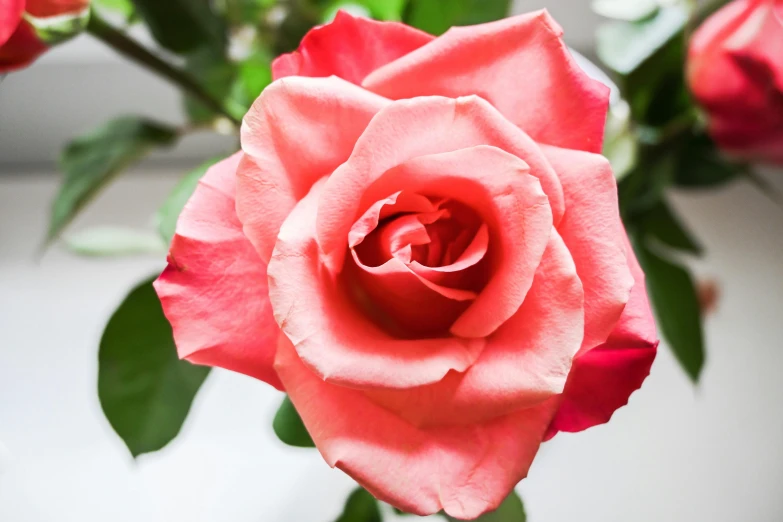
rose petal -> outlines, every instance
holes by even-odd
[[[171,324],[180,357],[197,364],[221,367],[255,377],[283,389],[272,366],[279,329],[273,317],[267,294],[266,268],[245,236],[234,209],[235,173],[242,153],[237,153],[208,170],[181,214],[170,250],[168,266],[154,284],[164,310]]]
[[[241,137],[244,156],[237,173],[237,213],[244,226],[245,233],[265,261],[271,256],[280,226],[298,201],[308,193],[315,181],[329,174],[349,157],[356,141],[371,119],[388,101],[338,78],[307,78],[293,77],[277,81],[265,89],[244,118]]]
[[[484,337],[517,311],[532,281],[535,269],[545,248],[552,222],[553,193],[562,190],[556,177],[550,178],[554,192],[543,194],[535,179],[520,173],[525,162],[531,165],[529,173],[537,176],[531,162],[541,166],[537,172],[552,168],[541,157],[539,148],[523,133],[500,116],[486,101],[473,96],[456,100],[437,97],[425,97],[395,103],[378,113],[358,142],[350,159],[336,170],[326,183],[317,221],[318,239],[327,267],[336,273],[341,269],[347,246],[347,237],[356,215],[382,197],[402,189],[457,199],[477,211],[495,208],[506,224],[516,228],[496,233],[509,253],[499,256],[497,274],[474,304],[451,330],[456,336]],[[488,147],[478,147],[466,153],[455,151],[490,144],[513,154],[505,154]],[[501,176],[480,162],[485,160],[509,175]],[[492,206],[484,208],[487,200],[477,201],[482,193],[491,194]],[[393,168],[417,157],[426,155],[432,157],[414,161],[409,167]],[[426,179],[414,174],[415,169],[427,174]]]
[[[585,334],[582,348],[583,352],[605,342],[617,323],[629,299],[634,280],[628,266],[625,245],[627,238],[620,219],[616,182],[609,163],[604,157],[599,155],[547,146],[541,146],[544,153],[560,177],[565,195],[566,211],[558,229],[573,258],[585,291]]]
[[[16,30],[21,20],[25,7],[25,0],[0,0],[0,47],[6,42]]]
[[[353,248],[361,244],[367,245],[364,239],[378,228],[380,221],[399,213],[433,213],[437,212],[437,206],[425,196],[405,191],[399,191],[373,204],[351,228],[348,237],[348,247]],[[394,230],[391,234],[400,233],[408,235],[412,238],[418,237],[419,244],[426,244],[430,240],[423,223],[414,216],[409,221],[409,231],[401,230]],[[404,244],[399,241],[405,241],[395,235],[395,237],[389,236],[388,244],[378,245],[378,248],[386,248],[386,259],[390,258],[393,253]]]
[[[40,41],[32,27],[27,21],[22,21],[7,41],[0,48],[0,74],[11,72],[27,67],[49,48]]]
[[[458,258],[447,265],[434,267],[421,265],[418,261],[414,261],[409,265],[410,269],[418,275],[436,284],[457,288],[463,288],[473,280],[475,276],[470,268],[475,268],[485,257],[489,248],[489,230],[486,224],[482,224],[469,244]]]
[[[590,78],[576,63],[562,40],[562,29],[545,10],[482,25],[453,28],[432,42],[370,74],[362,83],[366,88],[392,99],[412,98],[416,96],[439,95],[451,97],[478,95],[492,103],[503,115],[539,142],[592,152],[601,152],[609,97],[609,88]]]
[[[26,11],[33,16],[39,18],[57,16],[61,15],[78,13],[89,6],[91,0],[26,0]]]
[[[491,145],[520,158],[529,166],[529,173],[538,179],[547,197],[556,224],[564,212],[562,188],[557,176],[535,142],[503,117],[485,100],[473,96],[459,99],[436,97],[423,97],[395,102],[379,112],[357,142],[349,160],[339,167],[328,180],[323,197],[326,202],[319,211],[318,226],[319,243],[325,253],[327,265],[332,271],[339,271],[346,251],[347,234],[355,219],[374,202],[388,194],[376,194],[374,199],[364,196],[364,191],[388,170],[416,157],[454,151],[481,145]]]
[[[562,392],[569,374],[573,357],[581,345],[584,329],[583,291],[572,260],[560,237],[554,232],[528,295],[518,312],[487,339],[487,344],[478,360],[463,374],[452,372],[436,384],[405,390],[367,391],[366,395],[375,402],[396,413],[416,426],[427,427],[482,422],[524,408],[532,407]]]
[[[283,331],[292,342],[303,362],[324,381],[354,387],[383,388],[404,388],[437,382],[451,370],[463,371],[476,361],[485,341],[453,338],[405,340],[394,338],[373,323],[358,307],[323,265],[315,238],[316,213],[326,179],[316,184],[308,195],[298,203],[281,228],[276,247],[268,267],[269,293],[275,318]]]
[[[441,510],[458,519],[473,519],[488,511],[496,509],[513,488],[527,473],[555,407],[552,401],[482,424],[425,430],[416,428],[392,413],[374,404],[358,391],[325,383],[304,366],[286,337],[282,336],[275,365],[296,408],[319,450],[329,465],[343,470],[375,496],[407,512],[422,515],[431,515]]]
[[[783,42],[783,5],[779,2],[760,2],[745,21],[724,43],[727,52],[741,63],[749,61],[760,64],[771,77],[773,84],[783,96]]]
[[[303,39],[297,51],[279,57],[271,64],[274,79],[292,76],[324,77],[335,75],[358,85],[370,73],[376,69],[407,54],[432,40],[432,36],[409,26],[395,22],[380,22],[361,17],[355,17],[343,11],[339,11],[331,23],[310,30]]]
[[[404,338],[415,338],[447,332],[456,319],[465,311],[476,297],[475,292],[445,287],[429,281],[415,273],[398,258],[393,257],[380,266],[372,267],[364,265],[353,250],[353,258],[358,268],[356,277],[361,289],[369,298],[371,303],[378,307],[386,314],[393,325],[393,331],[399,330]]]
[[[626,404],[631,394],[639,388],[648,375],[657,351],[658,342],[655,325],[648,301],[644,281],[644,275],[626,238],[625,243],[629,265],[635,281],[629,301],[616,327],[606,343],[577,357],[574,361],[573,367],[564,391],[559,409],[549,429],[547,438],[554,436],[558,431],[577,432],[599,424],[607,423],[615,411]]]

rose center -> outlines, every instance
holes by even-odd
[[[474,210],[457,200],[426,196],[402,191],[374,205],[354,224],[349,241],[355,266],[359,300],[364,309],[373,309],[371,315],[385,326],[396,325],[395,330],[419,336],[444,334],[457,318],[472,302],[487,281],[489,237],[487,226]]]

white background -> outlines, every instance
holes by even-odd
[[[202,389],[180,437],[166,450],[133,461],[102,415],[96,396],[97,346],[105,320],[135,282],[162,268],[159,257],[106,261],[78,259],[56,248],[39,259],[35,253],[45,228],[46,210],[57,185],[49,170],[34,165],[54,158],[59,143],[71,133],[91,127],[120,107],[122,111],[142,109],[152,116],[178,118],[175,93],[83,41],[46,57],[43,63],[0,84],[0,522],[328,522],[337,516],[352,482],[326,466],[314,450],[287,449],[273,437],[270,422],[281,396],[264,384],[239,375],[215,370]],[[748,185],[740,184],[708,195],[675,194],[675,204],[705,244],[710,256],[696,270],[720,281],[723,296],[717,312],[707,323],[708,360],[701,385],[693,388],[664,346],[645,385],[609,424],[577,435],[560,435],[544,447],[521,488],[531,522],[777,522],[783,520],[783,360],[781,314],[783,298],[783,209]],[[226,146],[204,138],[180,150],[181,166],[139,171],[115,183],[73,226],[76,230],[91,224],[149,225],[149,217],[196,154]],[[570,42],[584,48],[592,30],[586,1],[566,0],[547,4],[575,38]],[[766,174],[783,191],[783,172]]]

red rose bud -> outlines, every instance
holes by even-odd
[[[90,0],[10,0],[0,2],[0,74],[24,68],[28,66],[52,45],[79,32],[83,28],[87,18],[87,10]]]
[[[718,144],[729,153],[745,158],[783,164],[783,0],[736,0],[718,11],[700,27],[691,40],[689,53],[688,78],[692,92],[708,114],[709,131]]]

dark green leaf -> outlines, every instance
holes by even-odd
[[[618,187],[619,200],[621,213],[626,224],[635,223],[639,217],[658,205],[664,195],[664,191],[671,184],[674,173],[676,157],[670,153],[660,153],[653,158],[648,154],[642,155],[635,168],[619,182]]]
[[[273,427],[274,431],[280,440],[286,444],[297,447],[316,447],[305,427],[299,415],[290,399],[286,396],[276,414],[273,421]]]
[[[382,522],[382,518],[379,507],[378,501],[368,492],[364,488],[359,487],[351,493],[347,500],[343,513],[335,522]]]
[[[246,24],[257,24],[263,19],[266,10],[274,6],[277,0],[225,0],[219,4],[222,8],[222,14],[231,26],[240,26]]]
[[[185,53],[205,45],[215,50],[223,49],[226,41],[226,37],[224,24],[220,17],[213,11],[210,0],[132,0],[138,13],[148,26],[153,35],[160,45],[176,53]]]
[[[209,160],[187,174],[181,179],[159,210],[156,215],[156,221],[158,230],[167,245],[170,243],[175,233],[176,225],[178,218],[186,203],[190,198],[197,186],[199,181],[210,167],[222,159],[218,157]]]
[[[720,152],[711,139],[704,133],[689,135],[686,140],[682,143],[674,181],[677,186],[688,188],[714,188],[738,179],[746,168],[745,165],[731,162],[721,156]]]
[[[454,25],[470,25],[488,22],[504,18],[509,12],[511,0],[410,0],[406,13],[405,20],[408,24],[435,35],[440,35]]]
[[[526,522],[526,516],[522,500],[516,492],[513,491],[503,502],[497,510],[484,515],[475,520],[475,522]],[[448,516],[445,517],[450,521],[456,521],[458,520]]]
[[[237,64],[229,61],[221,54],[208,48],[203,48],[187,56],[186,69],[191,76],[198,81],[209,94],[215,99],[222,102],[231,115],[239,120],[243,117],[249,107],[235,98],[232,88],[235,84],[239,75]],[[194,98],[185,96],[185,108],[191,121],[198,123],[211,121],[218,116],[213,110]]]
[[[696,255],[701,255],[702,251],[702,247],[682,223],[680,219],[669,206],[663,198],[657,204],[643,215],[640,220],[642,229],[645,235],[653,237],[669,247]]]
[[[646,237],[639,237],[635,242],[635,251],[646,276],[647,286],[662,334],[682,367],[694,383],[699,381],[705,358],[700,308],[696,288],[691,275],[685,268],[662,257],[651,250]]]
[[[98,395],[106,418],[134,456],[159,450],[175,438],[186,418],[194,398],[209,372],[209,368],[197,366],[178,359],[171,328],[165,317],[150,279],[134,288],[110,319],[101,339],[99,355]]]
[[[165,246],[159,237],[152,232],[121,227],[96,227],[79,232],[66,238],[66,245],[69,250],[79,255],[85,256],[106,257],[125,256],[147,254],[155,254],[162,255],[165,251]]]
[[[111,121],[89,134],[75,140],[66,147],[61,158],[61,167],[64,172],[64,180],[53,203],[47,239],[48,242],[57,237],[63,229],[91,199],[98,191],[109,183],[113,177],[147,153],[153,146],[169,146],[178,138],[176,130],[167,126],[136,117],[125,117]]]

